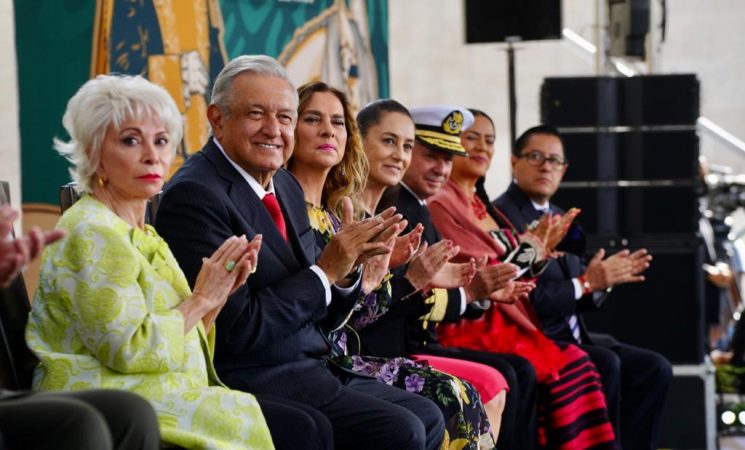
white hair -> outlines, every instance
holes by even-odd
[[[276,60],[270,56],[262,55],[243,55],[233,59],[225,65],[216,78],[214,82],[211,97],[211,103],[219,107],[222,112],[227,114],[233,86],[233,82],[238,75],[245,73],[249,73],[258,75],[271,76],[286,80],[294,95],[295,100],[298,104],[298,96],[297,91],[290,79],[288,74],[284,67]]]
[[[165,127],[170,137],[169,141],[174,154],[183,134],[183,119],[173,99],[165,89],[139,76],[99,75],[94,79],[87,81],[68,102],[62,121],[64,127],[71,139],[67,142],[54,137],[54,148],[72,164],[69,171],[73,180],[77,182],[76,191],[80,193],[90,192],[95,181],[95,174],[100,162],[102,144],[109,126],[119,129],[127,120],[138,119],[158,119]]]

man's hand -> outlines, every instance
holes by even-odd
[[[646,249],[640,249],[628,255],[632,263],[632,279],[626,282],[637,282],[644,281],[645,278],[641,275],[651,264],[652,257]]]
[[[488,266],[485,265],[485,260],[481,260],[478,265],[478,269],[473,278],[470,282],[464,286],[467,296],[466,300],[469,304],[474,301],[487,298],[494,292],[507,286],[509,282],[517,276],[518,267],[511,264],[499,264]]]
[[[472,258],[467,263],[456,263],[446,262],[444,266],[435,274],[429,284],[433,288],[437,288],[450,289],[464,286],[470,283],[477,271],[477,262]]]
[[[388,244],[390,240],[396,237],[405,227],[405,222],[401,222],[402,216],[395,213],[395,208],[390,208],[377,216],[359,221],[354,221],[352,201],[346,196],[343,200],[342,213],[342,225],[340,231],[334,235],[325,248],[316,262],[317,267],[323,270],[331,284],[335,284],[341,280],[357,266],[373,256],[386,254],[391,252],[391,248]]]
[[[599,249],[586,268],[585,279],[589,284],[592,291],[603,290],[617,284],[631,283],[644,281],[644,277],[642,274],[649,266],[652,258],[644,248],[631,253],[625,249],[607,258],[603,259],[605,253],[603,249]]]
[[[488,298],[494,302],[511,304],[518,300],[527,300],[530,293],[535,286],[535,284],[531,282],[509,281],[505,286],[491,293]]]
[[[576,216],[580,213],[580,209],[576,208],[572,208],[563,215],[556,214],[544,214],[540,219],[536,228],[532,231],[538,238],[542,240],[549,254],[553,253],[555,249],[564,238]]]
[[[703,267],[707,276],[707,280],[716,286],[721,289],[728,288],[731,284],[733,280],[733,274],[728,264],[723,262],[718,262],[714,265],[704,264]]]
[[[454,246],[451,240],[443,240],[429,247],[425,241],[411,260],[406,272],[405,277],[414,288],[418,290],[428,287],[435,276],[451,258],[458,254],[460,250],[459,246]]]

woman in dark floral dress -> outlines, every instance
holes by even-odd
[[[407,261],[413,257],[432,267],[443,264],[457,250],[450,244],[412,254],[418,245],[420,230],[410,235],[400,237],[390,243],[392,252],[367,262],[363,269],[362,294],[354,311],[344,324],[335,324],[328,331],[334,354],[333,362],[345,370],[373,377],[384,383],[422,395],[435,402],[441,409],[446,421],[446,436],[442,448],[491,449],[495,447],[495,441],[479,394],[470,383],[435,369],[425,363],[403,358],[383,358],[358,355],[359,343],[356,331],[373,322],[387,311],[394,300],[391,296],[389,265]],[[363,210],[359,203],[353,209],[351,197],[357,202],[367,180],[368,165],[362,148],[355,121],[351,114],[344,94],[320,82],[315,82],[299,88],[300,101],[295,150],[288,166],[304,189],[310,222],[317,235],[319,246],[323,246],[341,226],[340,216],[351,215],[354,209],[361,216]],[[495,394],[504,381],[498,371],[482,365],[478,376],[493,380],[491,386]]]

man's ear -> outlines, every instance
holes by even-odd
[[[209,104],[207,111],[207,117],[211,127],[213,135],[218,139],[220,139],[222,132],[222,124],[225,117],[222,111],[218,106],[214,104]]]
[[[511,163],[512,171],[514,174],[514,169],[516,162],[517,164],[518,159],[514,154],[511,154]]]

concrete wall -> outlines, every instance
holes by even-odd
[[[13,4],[11,0],[0,0],[0,62],[0,99],[0,136],[2,136],[2,145],[0,145],[0,180],[9,181],[11,185],[11,202],[17,209],[20,204],[20,164],[18,118],[18,106],[17,91]]]
[[[492,196],[500,193],[509,183],[509,132],[507,66],[504,44],[464,45],[463,2],[448,0],[389,0],[391,88],[392,96],[410,106],[427,104],[454,103],[479,108],[493,116],[497,126],[497,151],[488,177],[487,188]],[[745,4],[740,0],[677,0],[668,2],[667,35],[657,59],[658,73],[696,72],[701,82],[702,114],[722,126],[745,141],[745,80],[741,75],[745,69],[741,46],[745,39],[745,32],[740,24],[745,23]],[[539,122],[539,91],[543,78],[550,76],[592,75],[596,73],[594,57],[567,41],[526,42],[517,45],[516,59],[517,99],[517,133]],[[563,26],[594,42],[596,0],[563,0]],[[712,162],[736,166],[736,171],[745,173],[745,155],[722,144],[705,133],[701,133],[702,151]]]
[[[391,95],[409,106],[442,103],[455,103],[480,108],[492,115],[497,125],[497,152],[489,176],[488,189],[494,196],[509,183],[508,152],[508,113],[506,56],[503,44],[464,45],[463,1],[443,0],[390,0],[389,5]],[[740,0],[668,0],[667,40],[662,45],[657,60],[658,72],[696,72],[701,80],[702,114],[745,141],[745,80],[741,74],[745,72],[745,60],[741,56],[741,44],[745,42],[745,4]],[[517,133],[539,121],[539,88],[544,77],[595,74],[594,58],[567,41],[547,41],[518,44],[516,53],[518,114]],[[20,173],[17,112],[17,93],[12,0],[0,0],[0,88],[4,101],[0,103],[0,131],[4,141],[0,149],[0,179],[12,181],[13,203],[19,205]],[[564,25],[592,42],[594,29],[596,0],[563,0]],[[701,149],[711,162],[734,166],[737,172],[745,173],[745,156],[706,133],[701,133]]]

